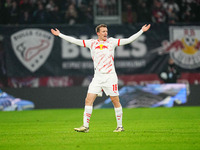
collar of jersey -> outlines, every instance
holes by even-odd
[[[104,42],[108,40],[99,41],[101,40],[97,39],[99,43],[100,42]]]

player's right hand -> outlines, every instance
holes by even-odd
[[[54,29],[51,29],[51,33],[55,35],[56,36],[57,36],[61,33],[60,32],[56,27],[55,31]]]
[[[146,23],[142,28],[143,32],[144,32],[148,31],[151,25],[149,24],[147,25]]]

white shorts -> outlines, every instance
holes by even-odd
[[[96,94],[101,97],[103,93],[103,90],[107,96],[117,96],[119,95],[118,90],[118,79],[116,74],[95,74],[93,79],[92,80],[92,81],[89,86],[88,91],[88,93],[92,93]]]

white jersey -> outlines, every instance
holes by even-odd
[[[114,50],[116,46],[125,45],[130,43],[137,39],[143,32],[142,29],[140,31],[128,38],[122,39],[120,39],[110,38],[105,41],[100,41],[97,39],[92,39],[86,40],[76,39],[70,36],[65,35],[61,33],[60,32],[59,36],[67,41],[75,44],[81,46],[87,47],[89,48],[91,52],[91,56],[93,60],[94,64],[95,74],[113,74],[117,72],[115,72],[114,61]]]
[[[112,74],[117,72],[115,72],[114,61],[114,53],[115,47],[119,45],[120,41],[120,39],[110,38],[105,41],[101,41],[92,39],[88,40],[83,40],[84,47],[88,47],[89,48],[91,52],[91,56],[93,60],[94,66],[95,74]]]
[[[143,33],[142,28],[140,31],[128,38],[124,39],[120,39],[110,38],[105,41],[100,41],[97,39],[92,39],[86,40],[76,39],[70,36],[64,35],[60,32],[59,36],[67,41],[68,41],[77,45],[87,47],[89,48],[91,52],[91,56],[93,60],[95,73],[94,77],[91,82],[89,86],[88,93],[92,93],[96,94],[99,96],[103,95],[102,94],[102,90],[107,94],[105,95],[115,96],[119,95],[118,90],[118,81],[114,65],[114,51],[116,46],[124,45],[128,44],[132,42],[136,39]]]

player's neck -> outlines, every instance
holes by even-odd
[[[104,39],[98,39],[98,41],[106,41],[108,39],[102,40]]]

